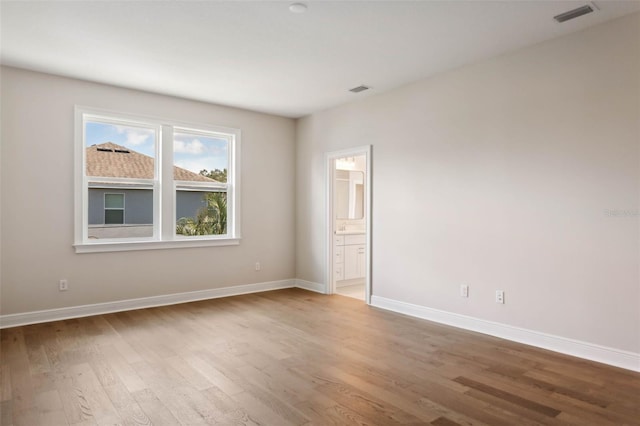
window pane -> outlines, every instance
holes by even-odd
[[[186,236],[211,235],[223,235],[227,233],[227,196],[226,192],[216,192],[188,191],[178,190],[176,193],[176,234]]]
[[[85,124],[86,159],[85,170],[87,176],[145,179],[155,179],[155,155],[156,133],[155,129],[139,126],[119,125],[88,120]]]
[[[223,137],[205,136],[198,134],[192,134],[185,132],[176,132],[174,135],[174,179],[179,181],[218,182],[226,183],[229,160],[229,141]]]
[[[114,208],[123,209],[124,207],[124,194],[105,194],[105,208]]]
[[[124,222],[124,210],[111,210],[107,209],[106,211],[105,209],[105,224],[123,224]]]

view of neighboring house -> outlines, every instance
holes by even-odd
[[[154,158],[140,153],[123,146],[110,142],[93,145],[86,148],[86,174],[89,178],[88,221],[90,238],[148,237],[153,236],[153,189],[148,185],[134,185],[127,182],[123,183],[113,182],[118,179],[154,179]],[[202,192],[194,191],[177,191],[176,218],[196,216],[199,209],[206,205]],[[174,179],[178,181],[195,182],[215,182],[217,181],[174,165]]]

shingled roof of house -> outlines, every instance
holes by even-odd
[[[154,179],[154,160],[153,158],[130,149],[111,142],[105,142],[105,143],[92,145],[86,148],[86,176],[149,179]],[[182,168],[174,166],[174,179],[182,181],[217,182],[209,178]]]

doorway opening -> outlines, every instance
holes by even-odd
[[[338,294],[359,299],[369,304],[371,299],[371,240],[370,236],[371,222],[371,146],[367,146],[326,153],[327,181],[326,185],[327,191],[327,259],[326,288],[328,294]]]

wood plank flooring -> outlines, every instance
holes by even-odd
[[[0,356],[0,421],[2,425],[259,425],[524,425],[640,425],[640,374],[372,308],[357,300],[342,296],[327,296],[296,289],[290,289],[1,330]]]

